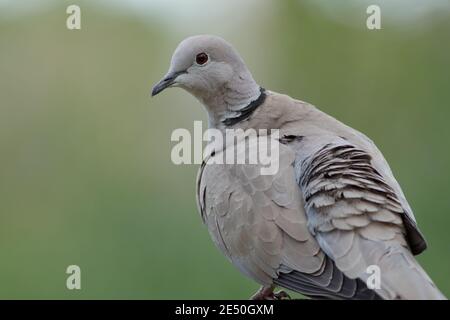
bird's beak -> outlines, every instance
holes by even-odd
[[[153,87],[151,94],[151,96],[154,96],[161,92],[165,89],[169,87],[173,84],[174,84],[176,78],[181,74],[186,73],[186,71],[182,71],[178,72],[173,72],[169,73]]]

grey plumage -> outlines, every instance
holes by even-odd
[[[210,36],[199,36],[186,39],[175,52],[168,75],[184,71],[174,83],[188,90],[202,102],[209,113],[209,126],[223,131],[228,128],[253,129],[279,129],[280,139],[272,142],[280,145],[279,171],[273,175],[260,175],[260,164],[214,164],[214,158],[223,156],[227,149],[217,149],[205,159],[199,171],[197,183],[197,198],[199,210],[215,244],[241,272],[266,287],[277,285],[297,291],[313,298],[336,299],[445,299],[413,256],[426,249],[426,243],[418,228],[412,211],[382,154],[370,139],[307,103],[267,90],[264,97],[250,113],[239,119],[249,105],[261,97],[259,87],[234,49],[222,39]],[[367,289],[367,267],[377,264],[381,271],[381,289]],[[195,54],[206,52],[210,60],[206,66],[195,65]]]

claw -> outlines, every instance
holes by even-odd
[[[278,300],[291,299],[291,297],[284,291],[282,291],[274,292],[274,286],[263,286],[249,299],[254,300]]]
[[[289,300],[291,299],[290,295],[286,292],[282,290],[281,291],[275,292],[273,294],[274,300]]]

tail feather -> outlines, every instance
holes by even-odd
[[[379,259],[377,264],[380,268],[381,276],[381,289],[387,293],[389,299],[422,300],[446,300],[446,298],[436,286],[424,270],[415,259],[410,251],[406,248],[402,246],[389,247]]]

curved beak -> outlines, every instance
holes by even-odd
[[[179,75],[182,74],[186,73],[186,71],[178,71],[180,72],[176,72],[170,73],[168,74],[153,87],[151,94],[151,96],[154,96],[161,92],[165,89],[171,86]]]

